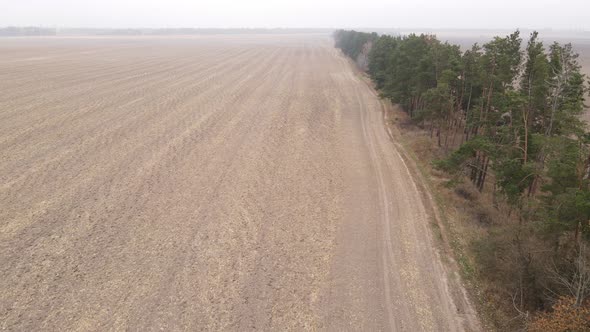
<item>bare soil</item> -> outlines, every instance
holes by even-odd
[[[99,38],[10,38],[0,42],[0,329],[19,331],[44,330],[330,330],[475,331],[481,328],[453,267],[442,262],[445,258],[431,227],[436,217],[402,152],[383,126],[382,104],[324,35],[235,36]]]

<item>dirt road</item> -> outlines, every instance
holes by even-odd
[[[176,38],[92,38],[0,39],[0,330],[45,330],[345,330],[446,331],[478,330],[477,321],[453,275],[441,262],[430,225],[433,219],[409,170],[384,129],[379,99],[354,73],[348,62],[333,49],[327,36],[293,35],[285,36],[239,36]]]

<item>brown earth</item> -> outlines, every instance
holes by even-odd
[[[332,46],[326,35],[239,36],[174,38],[61,38],[0,40],[0,329],[21,331],[42,330],[358,330],[441,331],[480,330],[479,323],[451,264],[442,264],[446,259],[431,228],[435,213],[398,145],[393,144],[383,125],[380,101]]]

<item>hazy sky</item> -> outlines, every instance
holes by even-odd
[[[265,27],[313,27],[346,28],[370,27],[379,28],[412,28],[416,27],[437,28],[530,28],[579,29],[590,30],[590,0],[405,0],[242,0],[215,0],[207,1],[191,0],[96,0],[92,1],[76,0],[0,0],[0,26],[15,25],[20,26],[27,25],[57,27]]]

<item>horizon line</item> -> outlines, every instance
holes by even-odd
[[[15,28],[32,28],[64,30],[70,29],[91,30],[352,30],[356,29],[361,30],[429,30],[456,31],[488,31],[507,30],[511,31],[518,30],[557,31],[590,32],[590,29],[582,28],[563,28],[541,27],[510,27],[478,28],[456,27],[428,27],[424,26],[404,27],[375,27],[359,26],[337,27],[245,27],[131,27],[96,27],[74,26],[59,26],[37,25],[3,25],[0,29]]]

